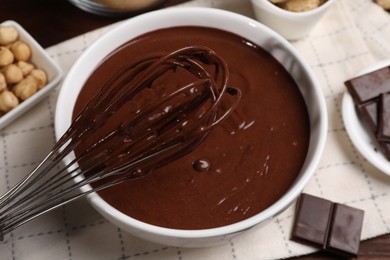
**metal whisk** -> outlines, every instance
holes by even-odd
[[[187,47],[165,55],[160,54],[141,59],[122,68],[105,83],[100,90],[74,119],[69,128],[39,165],[23,179],[0,198],[0,238],[29,221],[49,211],[92,193],[128,180],[142,177],[151,172],[156,168],[173,161],[190,152],[205,139],[214,126],[228,116],[239,102],[241,95],[239,89],[227,87],[228,69],[226,63],[211,50],[205,47]],[[179,71],[192,74],[193,80],[185,84],[167,89],[158,84],[158,79],[170,73],[174,75]],[[112,116],[125,107],[129,109],[128,117],[123,119],[114,129],[106,132],[96,140],[89,138],[101,130]],[[155,91],[159,93],[158,97],[135,109],[135,103],[142,99],[138,95],[148,91]],[[67,164],[62,163],[66,157]]]

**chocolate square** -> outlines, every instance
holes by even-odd
[[[333,208],[333,212],[332,219],[329,229],[328,238],[326,246],[326,249],[332,252],[347,256],[348,257],[356,257],[359,251],[360,239],[361,234],[364,215],[364,211],[344,205],[336,203]]]
[[[378,106],[379,101],[375,98],[374,100],[358,106],[358,111],[364,122],[372,133],[374,138],[376,136],[378,125]]]
[[[332,211],[332,202],[318,197],[312,196],[308,194],[302,194],[298,202],[296,216],[292,235],[292,239],[296,241],[312,244],[316,246],[323,247],[325,244],[327,236],[327,228],[329,224],[330,220],[330,216]]]
[[[389,66],[355,78],[349,80],[345,82],[346,87],[356,103],[360,105],[379,96],[382,93],[390,92],[390,66]]]
[[[378,140],[381,141],[389,142],[390,140],[390,95],[389,93],[385,93],[380,95],[380,108],[379,119],[378,136]]]
[[[381,151],[385,157],[386,159],[390,161],[390,142],[379,142],[380,146],[379,147]]]

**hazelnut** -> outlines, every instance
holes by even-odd
[[[26,61],[30,59],[31,55],[31,49],[29,45],[24,42],[20,41],[16,41],[16,42],[12,44],[11,49],[14,55],[16,60],[21,61]]]
[[[289,11],[296,12],[303,12],[315,9],[316,8],[323,4],[326,0],[289,0],[286,2],[281,4],[281,7]]]
[[[18,106],[19,103],[18,98],[10,91],[6,90],[0,93],[0,111],[7,112]]]
[[[29,74],[32,76],[37,80],[38,84],[38,89],[41,89],[46,85],[47,81],[47,77],[46,72],[40,69],[35,69]]]
[[[14,86],[13,90],[12,90],[14,94],[22,100],[25,100],[30,97],[37,92],[38,88],[38,83],[36,79],[32,76],[29,75]]]
[[[17,40],[19,36],[17,29],[11,26],[0,26],[0,45],[7,45]]]
[[[14,56],[12,52],[7,48],[2,46],[0,46],[0,67],[2,67],[6,66],[10,64],[14,61]]]
[[[287,0],[269,0],[274,4],[279,4],[289,1]]]
[[[25,77],[32,72],[35,67],[33,64],[23,61],[18,61],[16,65],[20,68],[22,72],[24,77]]]
[[[14,64],[11,64],[3,68],[2,72],[4,75],[8,84],[13,84],[17,83],[23,79],[23,74],[21,70],[18,66]]]
[[[0,72],[0,92],[4,91],[7,87],[7,85],[6,80],[4,75]]]
[[[375,0],[376,3],[386,10],[389,10],[390,12],[390,0]]]

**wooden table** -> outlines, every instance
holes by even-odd
[[[124,19],[124,17],[100,17],[80,10],[65,0],[1,0],[0,11],[0,22],[7,20],[14,20],[22,25],[43,47],[47,47],[95,29]],[[390,235],[386,235],[362,242],[358,260],[379,260],[390,259]],[[324,259],[338,259],[333,255],[322,253],[315,253],[307,256],[294,258],[291,258],[295,260]],[[189,1],[187,0],[168,0],[160,7],[165,7]]]

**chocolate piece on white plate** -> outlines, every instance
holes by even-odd
[[[390,92],[390,66],[353,78],[345,82],[345,84],[355,103],[355,104],[360,105],[366,102],[378,98],[379,94]]]
[[[390,92],[390,66],[382,68],[351,79],[345,82],[348,91],[352,97],[358,112],[363,122],[368,128],[371,135],[376,141],[380,150],[386,158],[390,161],[390,97],[388,96]]]
[[[390,142],[390,93],[385,93],[380,95],[380,104],[378,132],[377,137],[378,135],[378,140],[388,142]]]

